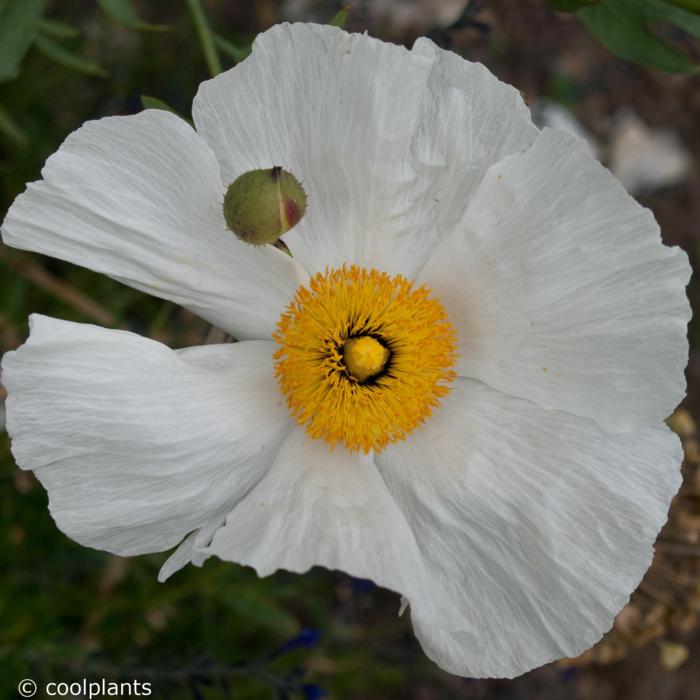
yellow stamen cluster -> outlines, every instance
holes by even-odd
[[[389,358],[389,350],[378,340],[370,336],[352,337],[345,342],[343,349],[343,360],[350,375],[359,381],[365,381],[379,373],[383,370]]]
[[[322,438],[334,445],[340,441],[353,450],[380,450],[391,443],[402,439],[425,420],[446,393],[455,374],[451,369],[455,360],[455,333],[440,302],[430,297],[430,291],[424,286],[416,288],[403,277],[352,266],[316,274],[306,286],[298,289],[292,302],[280,318],[274,338],[281,346],[275,355],[277,376],[293,415],[314,439]]]

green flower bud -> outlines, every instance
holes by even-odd
[[[272,168],[249,171],[238,177],[228,188],[224,198],[224,216],[229,229],[245,242],[254,245],[272,244],[298,223],[305,214],[307,201],[307,196],[302,186],[295,176],[276,165]]]

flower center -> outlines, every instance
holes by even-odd
[[[440,302],[432,298],[427,286],[416,288],[403,277],[352,266],[316,274],[307,285],[298,289],[291,304],[280,317],[274,337],[281,347],[275,354],[276,373],[291,412],[313,439],[324,439],[333,445],[341,441],[351,450],[381,450],[387,445],[402,439],[425,420],[446,393],[455,374],[451,369],[455,360],[455,333]]]
[[[343,361],[350,375],[360,381],[364,381],[371,377],[376,375],[383,370],[389,357],[389,350],[378,340],[370,336],[361,336],[348,339],[343,347]]]

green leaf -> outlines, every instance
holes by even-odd
[[[163,100],[159,98],[142,94],[139,98],[144,109],[158,109],[170,112],[192,125],[193,125],[192,121],[184,116]]]
[[[557,11],[566,12],[574,12],[589,5],[595,4],[598,0],[546,0],[547,4]]]
[[[27,135],[24,131],[15,121],[7,111],[0,104],[0,133],[4,135],[7,139],[19,147],[24,148],[28,145],[29,139]]]
[[[667,22],[700,39],[700,17],[694,13],[670,3],[665,0],[647,0],[641,6],[647,18],[651,20],[658,20]],[[623,0],[628,6],[632,0]]]
[[[169,105],[164,101],[158,98],[151,96],[142,94],[139,98],[144,109],[158,109],[170,112],[174,114],[178,114],[176,110]]]
[[[35,44],[37,50],[49,59],[68,69],[88,75],[99,77],[108,77],[108,72],[98,64],[90,59],[86,58],[75,53],[66,48],[52,39],[41,35],[36,35]]]
[[[648,27],[643,9],[630,12],[626,1],[609,0],[605,3],[579,10],[577,15],[606,48],[626,60],[674,73],[691,73],[697,68],[684,53],[651,33]]]
[[[144,31],[166,31],[171,28],[166,25],[146,23],[138,17],[132,7],[129,0],[98,0],[98,4],[103,11],[114,20],[127,27],[132,29]]]
[[[215,46],[223,53],[229,56],[235,63],[239,63],[249,56],[252,50],[250,46],[240,47],[232,43],[216,33],[213,33]]]
[[[0,13],[0,82],[15,79],[19,74],[19,70],[22,60],[34,41],[44,9],[45,0],[8,0]]]
[[[349,5],[342,8],[328,23],[329,25],[334,26],[344,29],[350,9]]]
[[[73,25],[44,18],[39,22],[39,30],[47,36],[58,39],[69,39],[78,37],[80,34],[80,30]]]

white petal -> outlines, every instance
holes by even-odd
[[[416,176],[424,180],[432,171],[433,179],[424,199],[418,203],[419,211],[412,211],[413,216],[421,215],[420,225],[429,242],[429,253],[433,252],[440,241],[453,233],[489,167],[508,155],[520,152],[529,147],[539,132],[532,122],[530,112],[517,90],[499,80],[482,64],[469,62],[453,52],[440,49],[429,39],[422,37],[416,41],[412,51],[434,61],[419,122],[420,126],[414,137],[412,149],[423,165]]]
[[[276,461],[265,477],[229,514],[225,526],[217,531],[210,546],[200,552],[254,567],[261,577],[280,569],[301,573],[316,565],[342,570],[356,577],[372,579],[380,585],[397,590],[413,590],[412,583],[419,561],[416,545],[405,519],[388,493],[370,455],[349,452],[340,446],[332,450],[324,441],[312,441],[300,427],[295,427],[283,443]]]
[[[2,383],[1,384],[2,375],[0,371],[0,433],[5,431],[6,418],[5,399],[5,395]],[[0,356],[0,365],[2,359]]]
[[[211,517],[206,523],[186,537],[161,567],[158,576],[159,582],[164,582],[175,573],[190,563],[201,566],[208,557],[200,551],[209,545],[214,534],[225,522],[228,510],[221,510]]]
[[[150,294],[176,302],[239,338],[269,338],[281,313],[298,285],[307,279],[302,270],[289,256],[270,246],[255,248],[238,240],[225,226],[222,207],[223,187],[217,161],[206,143],[182,120],[162,110],[148,110],[134,116],[107,118],[87,123],[71,135],[45,165],[42,180],[28,185],[28,189],[14,201],[1,228],[6,245],[38,252],[88,267]]]
[[[308,193],[308,214],[284,239],[309,273],[350,263],[412,276],[422,265],[440,237],[451,232],[487,167],[507,154],[526,148],[537,133],[517,91],[496,80],[484,67],[440,50],[428,40],[420,40],[412,51],[362,35],[346,33],[334,27],[302,24],[276,26],[255,39],[252,56],[235,68],[201,85],[192,112],[198,129],[217,154],[226,183],[250,169],[281,165],[301,179]]]
[[[608,628],[651,562],[653,542],[667,515],[670,500],[680,484],[681,447],[678,438],[662,425],[627,434],[605,434],[590,420],[540,408],[527,401],[502,394],[475,380],[458,379],[442,407],[412,436],[377,455],[376,462],[388,486],[411,525],[429,575],[427,600],[409,598],[414,629],[429,656],[445,669],[461,675],[511,677],[557,658],[577,655],[597,641]]]
[[[156,342],[131,333],[33,316],[28,343],[3,357],[3,381],[8,389],[7,418],[14,456],[20,468],[32,469],[48,491],[50,510],[62,531],[82,544],[125,555],[164,550],[176,544],[191,531],[204,526],[221,512],[226,513],[266,472],[291,424],[273,376],[273,342],[257,341],[199,348],[179,354]]]
[[[686,391],[683,370],[689,357],[685,330],[691,311],[684,291],[691,271],[684,251],[663,246],[653,215],[630,198],[613,176],[593,159],[583,142],[566,134],[546,130],[526,153],[508,157],[489,170],[454,236],[441,245],[419,276],[444,304],[459,333],[458,371],[510,394],[531,400],[542,406],[593,418],[606,430],[623,431],[658,422],[671,413]]]

